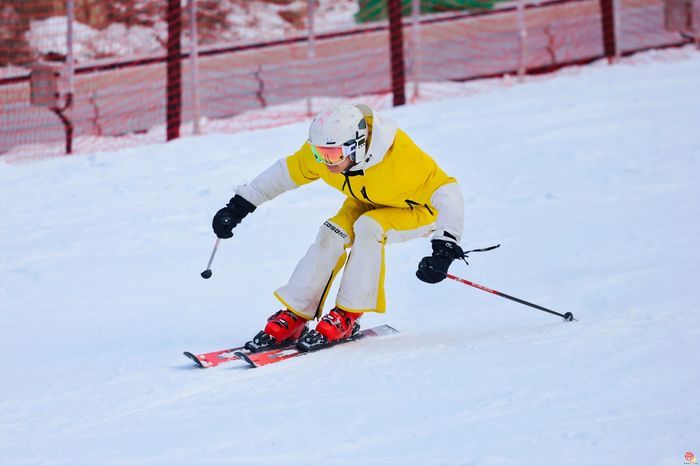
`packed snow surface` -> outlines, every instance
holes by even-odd
[[[388,313],[364,317],[365,328],[387,322],[401,332],[396,336],[364,340],[257,370],[234,363],[206,371],[194,368],[181,351],[203,352],[236,345],[252,337],[279,306],[271,292],[284,283],[324,220],[335,213],[343,196],[319,182],[281,196],[250,215],[219,248],[210,281],[199,278],[213,246],[210,216],[231,197],[233,185],[246,181],[303,143],[308,122],[261,131],[192,137],[165,144],[15,165],[0,163],[0,345],[4,363],[0,379],[0,464],[14,465],[679,465],[687,450],[700,454],[700,303],[698,283],[700,272],[700,53],[690,49],[681,54],[655,52],[612,66],[601,64],[462,97],[385,111],[450,173],[459,179],[466,202],[464,249],[502,243],[497,251],[471,254],[470,265],[454,263],[450,272],[561,312],[571,311],[580,320],[572,323],[450,280],[431,286],[415,279],[416,264],[431,249],[427,239],[387,247]]]

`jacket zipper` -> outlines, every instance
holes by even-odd
[[[354,198],[359,201],[359,198],[355,195],[353,191],[349,180],[349,176],[347,173],[343,172],[344,178],[345,176],[345,181],[341,189],[342,190],[344,191],[346,185],[348,188],[350,193],[353,197]]]

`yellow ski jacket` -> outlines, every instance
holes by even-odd
[[[358,106],[363,112],[370,128],[369,144],[364,160],[359,161],[343,173],[334,174],[315,158],[307,141],[292,155],[281,160],[258,176],[250,184],[237,187],[236,192],[256,206],[286,191],[319,179],[351,198],[377,207],[424,208],[437,217],[433,239],[449,239],[453,236],[459,242],[463,229],[464,203],[456,179],[447,175],[430,156],[418,147],[393,121],[379,117],[366,106]],[[449,236],[444,236],[445,231],[449,232]]]

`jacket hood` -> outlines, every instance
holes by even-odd
[[[370,139],[370,143],[363,160],[359,161],[347,171],[351,173],[354,172],[363,171],[379,163],[383,160],[393,143],[399,126],[392,120],[387,118],[381,117],[375,113],[367,105],[359,104],[357,106],[366,117],[370,117],[372,121]]]

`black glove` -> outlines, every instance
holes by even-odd
[[[243,218],[256,209],[254,205],[239,195],[237,193],[229,202],[226,206],[218,211],[213,218],[212,227],[217,237],[224,239],[232,238],[232,229],[240,223]]]
[[[456,259],[460,259],[464,257],[464,253],[460,246],[454,242],[441,240],[432,240],[432,247],[433,251],[432,256],[425,257],[420,261],[416,275],[421,280],[428,283],[438,283],[446,278],[446,274],[452,261]]]

